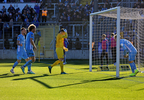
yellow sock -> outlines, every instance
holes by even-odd
[[[65,72],[63,70],[63,61],[60,61],[61,72]]]
[[[52,67],[57,65],[61,62],[58,60],[54,62],[51,66]]]

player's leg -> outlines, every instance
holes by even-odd
[[[138,71],[134,62],[136,54],[138,54],[136,52],[133,52],[129,53],[129,63],[131,67],[132,73],[132,74],[129,75],[131,76],[136,76],[136,74],[140,71]]]
[[[22,60],[17,60],[14,64],[11,70],[9,71],[14,74],[14,69],[21,61]]]
[[[103,66],[103,60],[104,54],[104,50],[102,50],[101,57],[101,66]]]
[[[105,53],[107,64],[108,67],[108,62],[109,64],[108,59],[108,52],[105,52]]]
[[[24,70],[27,65],[28,67],[28,69],[29,71],[30,70],[29,72],[28,70],[28,73],[29,74],[35,74],[35,73],[31,71],[31,68],[31,63],[34,62],[35,62],[34,52],[32,50],[28,50],[30,51],[27,51],[27,56],[30,58],[25,61],[27,61],[25,65],[21,66],[22,72],[25,73],[25,70]]]
[[[9,71],[14,74],[14,69],[21,61],[22,57],[22,53],[20,52],[18,52],[17,55],[17,60],[14,64],[11,70]]]

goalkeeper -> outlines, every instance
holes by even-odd
[[[68,49],[67,48],[64,48],[64,45],[62,40],[63,38],[67,38],[69,36],[67,35],[66,29],[63,30],[63,29],[62,29],[59,31],[59,34],[57,35],[57,37],[56,37],[56,53],[57,53],[57,56],[59,60],[55,61],[51,66],[48,66],[48,67],[50,74],[52,69],[54,66],[58,65],[60,63],[60,67],[61,67],[61,74],[68,74],[64,72],[64,70],[63,70],[64,52],[63,52],[63,49],[65,49],[65,51],[68,51]],[[64,31],[65,30],[65,31]]]
[[[138,71],[134,62],[137,52],[136,48],[135,48],[131,42],[125,39],[120,39],[120,46],[123,48],[124,52],[124,57],[129,59],[129,63],[131,67],[132,73],[133,74],[128,75],[132,77],[135,76],[136,76],[136,74],[140,71]],[[118,36],[115,36],[115,40],[117,37]]]

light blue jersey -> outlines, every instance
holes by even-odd
[[[27,59],[28,58],[25,48],[25,35],[24,37],[22,34],[18,35],[17,40],[18,42],[19,40],[21,45],[22,43],[22,46],[18,45],[17,52],[17,59],[20,60],[23,58],[23,59]]]
[[[131,42],[125,39],[120,39],[120,46],[123,48],[124,52],[124,57],[128,52],[129,54],[129,61],[131,61],[135,60],[135,57],[137,53],[137,50],[136,49]]]
[[[26,37],[26,50],[33,50],[33,46],[30,41],[30,38],[32,38],[34,42],[34,33],[33,32],[29,32]]]
[[[24,37],[22,34],[18,35],[17,40],[18,42],[19,40],[21,45],[22,43],[22,46],[18,45],[17,50],[17,52],[23,52],[25,49],[25,35]]]

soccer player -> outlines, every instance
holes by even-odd
[[[129,59],[129,63],[131,67],[132,73],[133,74],[128,75],[132,77],[135,76],[136,76],[136,74],[140,71],[138,71],[134,62],[137,52],[136,48],[135,48],[131,42],[125,39],[120,39],[120,46],[123,48],[124,52],[124,57]],[[115,40],[117,37],[118,36],[115,36]]]
[[[65,49],[67,52],[67,48],[64,48],[64,45],[62,39],[63,38],[67,38],[68,37],[67,32],[65,32],[62,28],[59,32],[59,33],[56,38],[56,50],[57,56],[59,60],[55,61],[51,66],[48,66],[49,72],[51,73],[52,68],[60,63],[61,70],[61,74],[68,74],[64,72],[63,68],[64,54],[63,49]],[[66,29],[65,28],[65,30],[66,30]]]
[[[112,55],[112,59],[115,66],[116,64],[116,45],[115,34],[113,33],[111,33],[111,40],[110,38],[111,42],[111,47]]]
[[[103,57],[106,56],[107,64],[108,67],[108,40],[106,39],[106,35],[104,33],[102,36],[102,47],[101,60],[101,66],[103,66]]]
[[[30,62],[29,63],[22,66],[21,67],[23,73],[25,74],[25,70],[24,70],[27,65],[28,65],[28,66],[30,69],[30,71],[28,71],[28,74],[35,74],[35,73],[31,71],[31,63],[34,62],[35,62],[35,55],[33,49],[33,47],[35,51],[37,49],[34,42],[34,34],[36,31],[36,26],[34,24],[30,24],[32,25],[29,25],[28,30],[29,32],[26,37],[26,51],[28,56],[30,60]]]
[[[17,40],[17,60],[14,64],[11,70],[9,71],[14,74],[14,68],[20,63],[22,58],[25,59],[26,63],[27,64],[31,62],[28,57],[25,49],[25,40],[26,30],[23,26],[21,29],[21,33],[22,34],[18,35]],[[29,72],[29,68],[28,66],[28,70]]]

